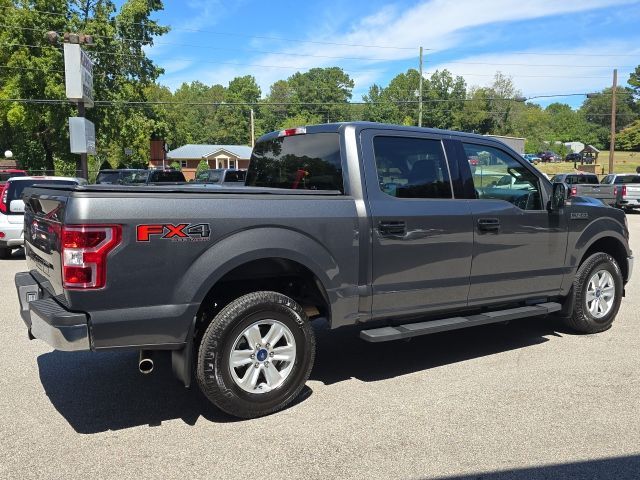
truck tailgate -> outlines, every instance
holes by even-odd
[[[577,196],[582,196],[594,198],[599,199],[605,201],[613,202],[614,198],[613,185],[600,184],[596,185],[582,184],[577,184]]]
[[[65,209],[69,193],[63,191],[31,197],[27,189],[24,199],[25,201],[24,229],[25,254],[28,268],[33,273],[42,277],[41,285],[48,290],[51,295],[58,296],[63,295],[60,238]]]

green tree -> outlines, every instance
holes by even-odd
[[[50,45],[45,39],[45,31],[88,33],[94,36],[95,46],[85,48],[94,61],[94,97],[98,100],[106,100],[114,104],[88,109],[87,115],[96,125],[97,143],[101,162],[108,158],[115,162],[121,160],[124,147],[133,148],[138,159],[148,158],[149,136],[155,125],[156,119],[151,108],[127,107],[124,101],[145,101],[145,87],[154,82],[161,72],[145,55],[144,47],[153,44],[153,39],[168,30],[149,18],[152,13],[163,8],[160,0],[126,0],[118,11],[111,0],[47,0],[46,7],[26,0],[0,0],[4,23],[11,26],[0,31],[0,63],[9,67],[0,70],[0,100],[9,98],[62,100],[61,104],[42,104],[11,102],[0,102],[0,130],[6,134],[5,139],[28,168],[53,170],[58,162],[75,164],[79,157],[69,152],[67,117],[75,115],[73,107],[65,102],[63,55],[59,45]]]
[[[640,150],[640,120],[637,120],[619,133],[616,143],[619,149],[629,151],[636,151]]]

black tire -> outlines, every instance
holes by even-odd
[[[279,293],[267,291],[262,291],[245,295],[233,301],[218,313],[207,328],[200,343],[197,362],[197,380],[204,395],[219,408],[230,415],[246,419],[268,415],[284,408],[299,395],[309,377],[315,359],[315,336],[311,325],[300,305],[290,298]],[[254,323],[264,319],[273,319],[285,325],[294,337],[296,354],[292,369],[281,385],[265,393],[250,393],[240,388],[232,377],[230,365],[230,355],[238,336]]]
[[[6,259],[10,257],[11,255],[11,248],[5,247],[1,247],[0,250],[0,259]]]
[[[623,277],[619,266],[613,257],[605,253],[595,253],[586,259],[578,269],[574,281],[573,288],[575,293],[574,306],[572,315],[563,319],[566,325],[577,332],[590,334],[602,332],[610,328],[617,314],[621,303],[623,288]],[[594,317],[588,309],[586,299],[588,284],[593,275],[602,270],[609,272],[613,278],[615,289],[613,304],[608,313],[601,318]]]

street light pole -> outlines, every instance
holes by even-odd
[[[419,128],[422,126],[423,110],[423,47],[421,46],[419,50],[419,76],[420,74],[419,81],[419,104],[418,123]]]
[[[617,100],[616,96],[617,92],[617,69],[614,69],[613,74],[612,100],[611,111],[611,137],[609,153],[609,174],[614,173],[614,158],[616,135],[616,122]]]

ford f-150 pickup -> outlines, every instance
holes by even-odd
[[[382,342],[528,317],[558,316],[577,332],[596,333],[610,328],[617,313],[633,266],[625,214],[594,199],[567,196],[565,184],[551,184],[543,175],[504,143],[482,136],[448,131],[357,122],[303,127],[266,134],[255,144],[244,188],[212,189],[182,186],[131,187],[125,186],[34,187],[26,192],[25,245],[28,270],[15,276],[22,316],[30,335],[60,350],[101,350],[131,349],[139,351],[139,369],[144,373],[152,370],[154,356],[169,350],[176,376],[188,387],[194,377],[207,398],[230,415],[247,418],[269,414],[287,406],[302,390],[314,364],[315,342],[310,320],[323,316],[332,329],[357,324],[362,341]],[[483,158],[482,164],[472,169],[468,158]]]

